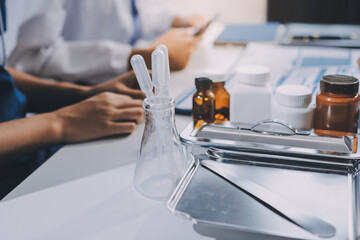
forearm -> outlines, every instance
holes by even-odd
[[[0,123],[0,162],[5,160],[10,161],[21,156],[25,156],[29,153],[49,146],[61,144],[80,142],[112,135],[124,134],[131,133],[135,128],[137,124],[142,122],[144,115],[142,107],[142,100],[136,99],[126,96],[109,92],[104,92],[79,103],[58,110],[50,113],[40,114],[27,118]]]
[[[60,82],[54,82],[41,79],[28,74],[19,72],[14,69],[8,66],[7,69],[12,76],[14,80],[16,87],[27,96],[28,100],[28,111],[35,112],[42,112],[51,111],[67,105],[69,105],[85,99],[90,88],[85,86],[82,86],[70,83]]]
[[[17,120],[6,122],[0,124],[0,161],[9,161],[16,158],[27,155],[27,154],[45,147],[57,144],[62,143],[62,139],[60,123],[53,114],[39,114],[39,115]]]

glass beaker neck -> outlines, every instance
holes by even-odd
[[[166,97],[162,97],[154,96],[155,97],[145,98],[143,104],[145,111],[156,112],[164,112],[168,111],[173,110],[175,106],[175,102],[173,98]]]
[[[155,96],[144,100],[145,120],[145,126],[151,125],[155,127],[160,131],[167,131],[173,135],[178,135],[177,130],[175,124],[175,102],[173,98],[165,97],[159,97]]]

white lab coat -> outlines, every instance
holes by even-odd
[[[8,59],[8,63],[19,70],[43,77],[53,78],[64,81],[84,81],[91,84],[98,83],[125,72],[128,68],[128,58],[132,48],[129,42],[134,33],[134,26],[131,11],[131,0],[45,0],[44,6],[40,12],[22,24],[19,30],[17,45]],[[173,14],[160,9],[159,6],[153,5],[153,0],[136,0],[141,26],[141,39],[151,41],[170,28],[173,18]]]

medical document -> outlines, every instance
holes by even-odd
[[[270,81],[274,91],[276,87],[285,84],[299,84],[304,85],[312,89],[314,94],[316,93],[322,76],[330,74],[341,74],[353,76],[359,78],[360,76],[360,69],[357,63],[357,60],[360,56],[360,50],[356,49],[335,48],[315,47],[297,47],[260,44],[252,43],[254,44],[249,44],[238,64],[238,65],[247,64],[259,64],[267,66],[271,68],[271,76]]]

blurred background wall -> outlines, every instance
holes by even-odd
[[[231,22],[254,23],[258,23],[266,21],[266,0],[156,0],[160,6],[164,7],[172,11],[180,12],[183,14],[199,13],[204,15],[210,17],[217,13],[221,14],[218,20],[227,23]],[[50,0],[7,0],[8,14],[8,31],[5,36],[7,45],[6,43],[7,54],[9,55],[16,43],[18,29],[21,23],[22,22],[30,17],[41,8],[42,4],[47,1],[52,1]]]
[[[185,15],[196,13],[202,14],[210,18],[218,12],[220,16],[218,20],[224,23],[261,23],[267,20],[283,22],[302,22],[325,23],[337,23],[360,24],[360,0],[152,0],[156,1],[159,6],[164,7],[170,11],[180,12]],[[53,0],[7,0],[8,12],[8,20],[9,30],[5,37],[7,41],[7,53],[9,54],[16,42],[18,28],[22,22],[30,17],[41,8],[44,3]],[[107,0],[98,0],[102,2]]]
[[[227,23],[233,22],[252,23],[260,23],[266,21],[266,10],[267,0],[156,0],[160,3],[170,9],[179,10],[183,11],[185,13],[200,13],[206,16],[210,17],[217,13],[220,13],[219,21]]]

